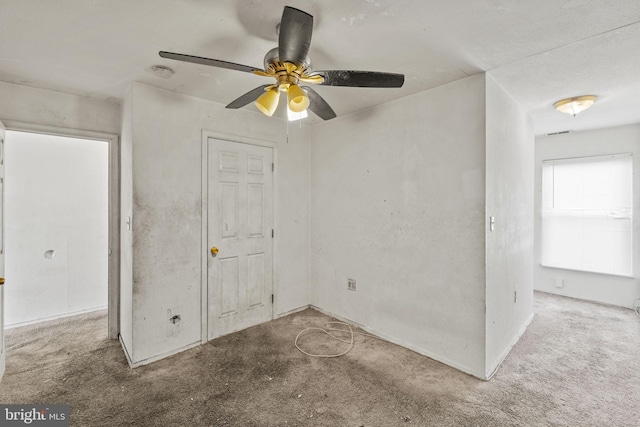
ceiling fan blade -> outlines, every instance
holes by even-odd
[[[244,94],[226,106],[226,108],[233,109],[237,109],[242,107],[254,101],[261,95],[264,93],[266,88],[273,85],[269,84],[265,84],[250,91]]]
[[[338,70],[330,70],[326,71],[314,71],[309,75],[319,75],[323,77],[325,81],[321,85],[337,86],[360,87],[395,88],[402,87],[404,82],[404,75],[400,74],[368,71]]]
[[[163,51],[159,51],[159,55],[164,58],[172,59],[181,61],[194,63],[239,71],[247,72],[251,73],[256,70],[262,71],[261,69],[240,64],[220,60],[201,57],[182,54]]]
[[[329,120],[336,117],[336,113],[334,111],[329,105],[316,91],[306,85],[305,87],[302,87],[307,91],[307,95],[309,99],[310,103],[308,108],[317,115],[324,120]]]
[[[285,5],[280,25],[279,36],[279,58],[281,62],[291,62],[295,64],[300,64],[306,61],[310,45],[313,27],[313,16],[302,11]]]

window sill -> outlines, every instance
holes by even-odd
[[[544,268],[567,271],[572,272],[588,274],[607,276],[618,277],[628,279],[635,279],[634,275],[627,275],[611,273],[599,272],[595,271],[583,270],[574,269],[563,267],[553,266],[549,265],[545,265],[541,263],[540,266]]]

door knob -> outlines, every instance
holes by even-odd
[[[216,257],[219,251],[219,249],[218,248],[214,246],[213,248],[212,246],[210,250],[212,257]]]
[[[0,285],[4,285],[5,281],[6,280],[2,277],[0,277]]]

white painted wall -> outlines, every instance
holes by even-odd
[[[485,377],[485,76],[477,75],[453,83],[314,126],[311,132],[311,302],[321,309],[356,322],[397,343],[479,377]],[[357,292],[347,291],[347,277],[357,280]]]
[[[5,205],[6,273],[10,286],[5,286],[6,324],[11,325],[107,307],[108,196],[108,142],[38,134],[8,131],[5,145],[6,165]],[[44,256],[47,250],[55,250],[55,257],[48,259]]]
[[[0,121],[17,121],[73,129],[88,130],[113,134],[119,134],[121,117],[120,104],[53,91],[18,85],[4,82],[0,82],[0,99],[4,100],[0,105]]]
[[[533,316],[533,177],[534,135],[531,119],[524,110],[491,76],[487,74],[486,88],[486,216],[495,218],[494,231],[486,226],[486,374],[487,378],[494,372],[524,331]]]
[[[132,262],[131,288],[122,280],[122,292],[131,292],[132,318],[121,316],[122,330],[131,330],[131,341],[122,339],[132,362],[136,363],[170,354],[198,343],[201,336],[201,294],[201,154],[202,130],[206,130],[277,142],[276,157],[277,266],[275,283],[277,299],[276,315],[309,304],[308,276],[308,181],[308,131],[291,125],[289,143],[285,142],[285,122],[247,110],[226,110],[223,105],[134,83],[125,102],[123,123],[132,130],[123,129],[122,222],[130,215],[133,219],[133,231],[129,232],[123,227],[122,241],[125,246],[132,242],[132,261],[123,260],[122,265]],[[169,335],[167,309],[182,317],[180,330]],[[123,257],[127,257],[127,248],[123,248]]]
[[[311,303],[325,311],[356,322],[377,334],[483,379],[491,375],[525,329],[533,314],[533,134],[531,120],[520,106],[491,76],[481,74],[313,127],[311,137]],[[488,216],[497,218],[497,231],[488,232]],[[357,280],[357,292],[347,291],[347,278]],[[518,291],[518,301],[513,303],[514,291]]]
[[[126,350],[131,351],[133,347],[133,259],[132,251],[133,235],[129,230],[130,219],[133,211],[133,114],[133,102],[132,85],[124,97],[122,109],[122,122],[120,152],[120,222],[119,226],[120,236],[120,287],[119,296],[120,310],[119,329],[120,337]]]
[[[289,143],[283,140],[286,124],[281,121],[274,124],[273,137],[278,143],[276,150],[276,169],[275,174],[277,182],[276,191],[276,230],[275,251],[277,264],[274,285],[276,289],[275,314],[279,316],[310,304],[309,275],[310,264],[309,249],[310,207],[310,172],[309,167],[310,145],[310,132],[307,126],[300,127],[298,123],[289,123]]]
[[[535,254],[534,273],[535,289],[556,294],[632,308],[633,301],[640,296],[640,257],[637,252],[640,247],[640,124],[585,131],[548,137],[544,136],[536,136],[535,153]],[[541,254],[541,166],[543,160],[562,158],[613,154],[611,153],[632,153],[634,173],[633,191],[634,207],[633,233],[634,261],[633,267],[634,277],[630,278],[544,267],[540,266]],[[556,279],[563,279],[563,288],[555,287]]]

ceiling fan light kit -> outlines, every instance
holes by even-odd
[[[591,107],[595,102],[598,96],[592,95],[582,95],[584,96],[579,96],[560,100],[553,104],[556,109],[561,112],[575,116],[581,112]]]
[[[297,112],[293,112],[290,108],[287,108],[287,115],[288,121],[295,121],[304,119],[304,118],[308,117],[308,115],[307,110],[304,110],[298,113]]]
[[[276,84],[261,86],[245,94],[228,104],[226,108],[238,109],[253,102],[260,111],[268,116],[272,116],[277,108],[281,92],[287,92],[287,109],[294,113],[301,113],[310,110],[324,120],[329,120],[337,116],[329,105],[315,90],[308,86],[300,86],[300,83],[322,85],[354,87],[401,88],[405,80],[403,74],[366,71],[342,70],[311,71],[310,62],[308,55],[313,27],[313,16],[303,11],[285,5],[279,27],[278,46],[267,53],[264,59],[264,70],[249,66],[213,59],[163,51],[159,52],[160,57],[245,72],[276,79]],[[304,117],[298,114],[296,120]]]
[[[294,112],[301,112],[307,109],[310,103],[305,91],[297,84],[291,84],[287,90],[288,96],[288,107]]]
[[[256,107],[264,114],[270,117],[273,115],[277,108],[279,102],[280,94],[278,87],[270,87],[261,95],[258,98],[255,102]]]

